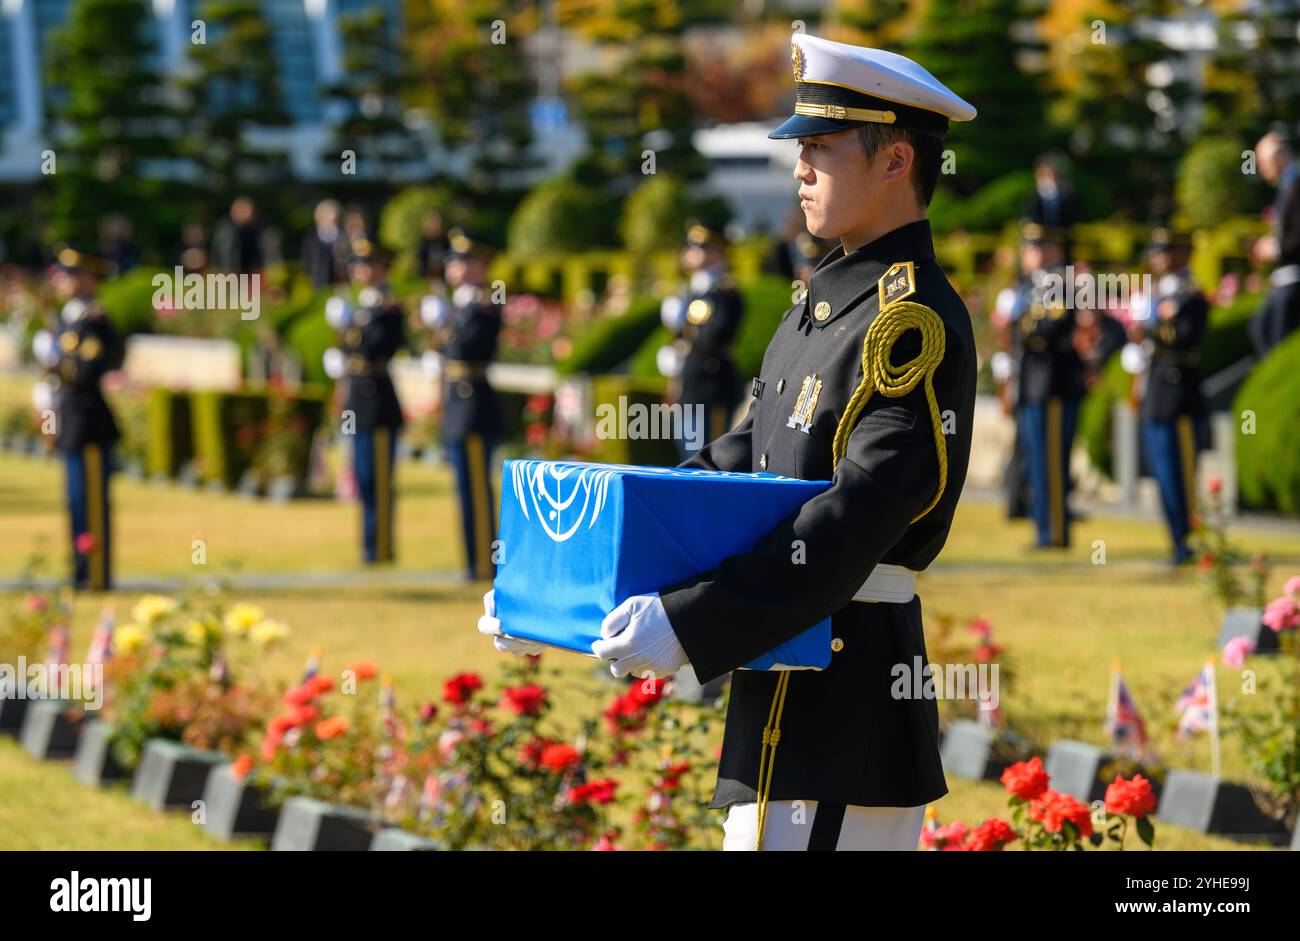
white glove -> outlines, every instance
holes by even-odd
[[[41,366],[50,367],[56,366],[60,358],[59,348],[54,336],[49,330],[41,329],[34,334],[32,342],[32,349],[34,358]]]
[[[351,322],[352,314],[351,306],[344,297],[335,296],[329,298],[325,304],[325,316],[328,323],[336,330],[343,330]]]
[[[684,358],[679,350],[673,345],[666,345],[660,347],[656,354],[656,365],[660,373],[667,378],[676,378],[681,372]]]
[[[1150,358],[1148,352],[1141,344],[1130,342],[1121,349],[1121,366],[1127,372],[1135,375],[1144,372],[1148,367]]]
[[[601,639],[592,644],[593,653],[602,660],[612,660],[611,672],[617,679],[631,674],[642,677],[668,678],[689,662],[683,647],[673,631],[657,591],[648,595],[632,595],[606,616],[601,627]]]
[[[323,355],[323,365],[326,375],[332,379],[342,378],[345,372],[345,358],[343,353],[339,348],[331,347],[326,350]]]
[[[441,375],[443,357],[439,352],[432,350],[427,350],[420,356],[420,365],[422,374],[430,378],[436,379]]]
[[[677,295],[671,295],[663,299],[660,312],[663,325],[673,332],[679,332],[685,320],[686,309],[682,298]]]
[[[991,372],[995,381],[1004,382],[1012,377],[1015,366],[1014,361],[1010,355],[1004,351],[998,351],[993,354],[990,361]]]
[[[532,642],[507,636],[502,631],[501,622],[496,616],[494,589],[484,595],[484,614],[478,621],[479,632],[493,637],[495,650],[521,655],[538,655],[544,652],[546,646]]]
[[[437,295],[427,295],[421,300],[420,311],[420,316],[423,323],[430,328],[441,328],[449,322],[452,312],[451,305],[443,298]]]
[[[88,309],[87,303],[83,300],[79,298],[72,298],[65,303],[60,315],[63,322],[70,326],[75,324],[81,320],[86,316]]]
[[[58,396],[55,388],[49,380],[40,380],[33,385],[32,398],[33,407],[40,412],[56,408],[58,403]]]

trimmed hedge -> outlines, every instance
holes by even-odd
[[[1239,492],[1243,504],[1256,508],[1278,510],[1290,514],[1300,514],[1300,449],[1295,438],[1300,427],[1300,332],[1296,332],[1269,353],[1253,370],[1233,401],[1237,425],[1236,449]],[[1242,431],[1247,412],[1253,413],[1255,427],[1250,435]]]
[[[265,391],[218,392],[206,391],[190,393],[193,449],[202,481],[218,483],[228,489],[234,488],[244,474],[264,458],[274,463],[273,472],[289,474],[301,483],[306,477],[312,435],[323,419],[327,395],[326,391],[308,386],[291,396],[281,392]],[[267,431],[278,435],[277,444],[266,441]]]
[[[612,371],[637,352],[660,325],[660,303],[651,296],[634,298],[621,316],[607,316],[594,321],[575,339],[570,356],[556,364],[561,376],[581,373],[594,374]]]
[[[149,423],[147,469],[150,475],[164,477],[170,479],[176,477],[180,470],[194,455],[189,395],[162,388],[155,388],[148,391],[147,406]]]
[[[681,461],[676,441],[668,439],[648,439],[598,438],[590,458],[594,462],[620,464],[674,466]],[[641,405],[651,407],[663,405],[667,384],[660,376],[657,380],[617,375],[601,375],[592,378],[593,418],[599,405],[607,404],[618,410],[620,396],[626,397],[626,406]]]

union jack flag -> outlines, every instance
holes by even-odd
[[[1209,730],[1215,722],[1213,695],[1213,677],[1210,673],[1212,667],[1206,666],[1198,673],[1196,677],[1184,690],[1175,704],[1175,711],[1179,716],[1178,729],[1176,737],[1181,740],[1193,734]]]
[[[1145,723],[1123,679],[1117,671],[1107,710],[1105,730],[1110,737],[1114,753],[1118,756],[1143,761],[1150,757],[1150,743]]]

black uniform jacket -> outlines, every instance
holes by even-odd
[[[706,292],[692,295],[687,301],[687,316],[681,333],[690,345],[682,366],[680,399],[685,404],[701,404],[707,408],[719,405],[732,408],[740,398],[739,379],[730,349],[743,317],[743,299],[728,274]]]
[[[795,671],[790,678],[770,795],[773,800],[807,799],[870,806],[919,806],[947,793],[939,756],[937,704],[934,699],[894,699],[890,691],[896,665],[915,673],[926,661],[919,597],[906,604],[852,602],[852,596],[879,562],[923,570],[937,556],[946,539],[968,464],[976,377],[975,351],[969,314],[934,258],[929,222],[920,219],[846,255],[838,246],[816,267],[806,297],[785,314],[766,352],[747,418],[682,466],[745,472],[766,471],[794,478],[832,481],[832,486],[773,529],[752,551],[728,558],[716,569],[660,591],[664,608],[701,682],[734,671],[714,808],[756,799],[761,740],[778,674],[736,668],[830,615],[841,648],[825,671]],[[901,398],[874,393],[850,431],[844,456],[833,468],[831,441],[861,378],[865,332],[879,313],[878,281],[895,262],[912,262],[915,292],[904,299],[930,307],[942,320],[945,351],[933,381],[946,439],[948,478],[941,500],[928,514],[913,522],[938,490],[939,468],[931,416],[922,383]],[[787,424],[808,376],[822,382],[807,434]],[[896,365],[916,358],[921,348],[920,333],[910,329],[896,342],[891,359]],[[830,305],[824,320],[814,316],[820,304]]]
[[[1177,291],[1160,299],[1158,306],[1170,300],[1176,305],[1176,313],[1168,319],[1155,319],[1148,325],[1148,334],[1154,343],[1141,412],[1143,420],[1157,422],[1172,422],[1184,415],[1199,418],[1206,414],[1206,405],[1200,389],[1199,356],[1207,325],[1209,308],[1207,299],[1185,275]]]
[[[499,437],[503,426],[499,401],[485,374],[486,368],[496,355],[502,323],[500,306],[491,303],[485,289],[480,287],[471,301],[456,306],[454,319],[449,336],[442,343],[445,378],[442,402],[443,414],[441,435],[445,443],[459,442],[471,433],[491,438]]]
[[[342,348],[348,380],[346,407],[354,413],[357,430],[366,431],[379,427],[397,428],[403,424],[402,410],[388,368],[391,357],[406,344],[405,321],[400,307],[388,295],[383,295],[378,303],[358,308],[352,322],[343,332]]]
[[[1062,281],[1056,298],[1045,298],[1045,281],[1038,280],[1031,292],[1030,301],[1018,321],[1021,343],[1021,353],[1017,402],[1021,404],[1043,404],[1048,398],[1079,399],[1086,393],[1083,361],[1074,347],[1076,318],[1074,309],[1062,303],[1065,289]],[[1045,274],[1065,277],[1061,271]]]
[[[101,380],[105,374],[121,367],[125,351],[120,336],[101,311],[97,310],[63,330],[58,337],[60,357],[55,367],[60,383],[61,397],[58,430],[58,443],[61,450],[68,453],[77,452],[89,443],[108,447],[118,440],[120,432],[101,389]]]

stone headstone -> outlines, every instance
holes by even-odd
[[[1265,626],[1262,621],[1263,610],[1258,608],[1236,607],[1230,609],[1225,613],[1220,629],[1217,645],[1220,651],[1229,640],[1244,635],[1255,643],[1255,653],[1260,654],[1277,653],[1280,649],[1278,633]]]
[[[386,827],[375,834],[370,846],[370,851],[439,851],[444,849],[443,845],[435,841],[396,827]]]
[[[1100,772],[1103,766],[1112,760],[1100,747],[1079,741],[1063,740],[1050,745],[1043,767],[1050,777],[1050,786],[1058,792],[1068,794],[1085,803],[1105,798],[1106,784],[1100,779]]]
[[[970,719],[957,719],[950,723],[941,743],[941,759],[945,773],[971,780],[996,780],[1007,765],[995,755],[996,731]]]
[[[694,704],[714,704],[723,694],[727,680],[726,674],[701,685],[693,668],[689,664],[677,672],[673,680],[672,689],[672,698]]]
[[[16,737],[20,735],[29,702],[26,698],[22,698],[11,696],[0,697],[0,733]]]
[[[129,777],[131,773],[119,764],[112,754],[113,728],[110,724],[100,719],[91,719],[84,722],[74,759],[73,774],[76,779],[90,786],[96,786]]]
[[[277,475],[270,480],[267,490],[268,499],[274,503],[285,503],[296,497],[300,491],[297,479],[292,475]]]
[[[237,493],[241,496],[248,498],[254,498],[260,495],[261,489],[261,481],[260,476],[255,469],[250,468],[244,471],[237,485]]]
[[[271,844],[272,851],[364,851],[369,849],[380,823],[378,818],[360,809],[330,804],[310,798],[294,797],[284,802]]]
[[[205,829],[219,839],[228,841],[243,835],[269,837],[275,831],[280,809],[271,805],[266,792],[242,779],[235,778],[231,773],[231,765],[225,764],[213,769],[208,776],[202,797],[205,807]]]
[[[35,757],[43,759],[68,758],[75,754],[80,728],[79,713],[75,719],[68,713],[81,704],[60,700],[38,700],[30,703],[22,726],[21,741],[24,749]]]
[[[1170,771],[1165,780],[1156,816],[1160,821],[1177,825],[1196,831],[1249,841],[1262,840],[1276,844],[1285,844],[1290,835],[1283,824],[1260,811],[1247,787],[1199,772],[1178,769]]]
[[[212,769],[225,762],[226,758],[218,753],[192,749],[180,743],[154,738],[146,743],[132,783],[132,797],[156,810],[175,808],[190,808],[194,802],[202,798],[207,779]]]

